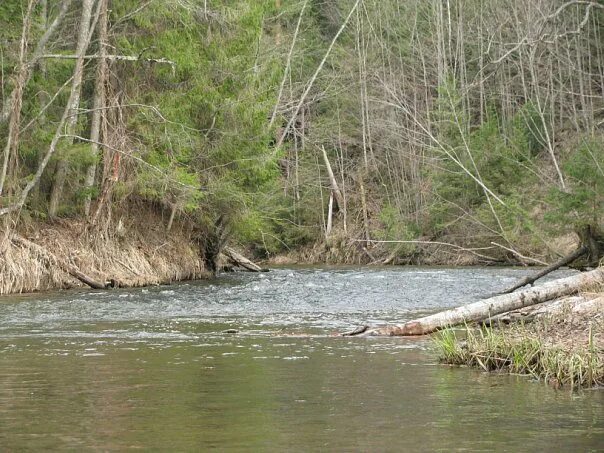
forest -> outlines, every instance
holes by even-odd
[[[585,243],[587,264],[598,262],[604,200],[604,2],[592,0],[500,0],[171,0],[3,0],[0,4],[0,215],[3,229],[2,292],[40,286],[39,279],[54,279],[39,261],[68,261],[63,268],[81,265],[107,279],[106,261],[113,252],[122,272],[141,276],[157,265],[143,249],[144,266],[116,255],[130,255],[128,241],[137,241],[139,249],[159,238],[189,241],[204,260],[178,275],[168,270],[170,280],[194,276],[201,266],[214,271],[218,254],[229,243],[256,258],[310,263],[439,264],[548,264]],[[15,282],[35,273],[37,281],[21,286]],[[183,255],[176,245],[159,253]],[[23,252],[37,270],[25,269]],[[78,255],[78,244],[90,248]]]
[[[8,451],[400,451],[602,451],[604,431],[604,0],[0,0],[0,451]]]

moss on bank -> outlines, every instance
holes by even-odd
[[[437,334],[435,341],[440,352],[440,359],[445,363],[476,367],[486,371],[500,371],[531,376],[547,383],[556,388],[564,387],[573,388],[599,386],[604,385],[604,312],[576,314],[559,314],[538,319],[534,323],[480,328],[468,327],[462,330],[448,329]]]

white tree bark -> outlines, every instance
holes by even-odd
[[[400,325],[392,325],[365,330],[361,335],[368,336],[380,335],[387,336],[404,336],[425,335],[441,329],[461,324],[484,320],[496,315],[576,293],[587,286],[604,283],[604,266],[593,271],[587,272],[546,283],[540,286],[516,293],[501,295],[407,322]]]
[[[223,253],[227,259],[237,266],[240,266],[247,270],[251,272],[263,272],[267,269],[262,268],[228,246],[223,249]]]
[[[326,167],[332,190],[333,195],[334,195],[339,208],[342,212],[345,211],[345,206],[344,199],[334,174],[324,146],[322,146],[322,154],[324,162]]]
[[[68,106],[68,113],[65,124],[67,135],[74,133],[77,122],[77,111],[80,101],[82,81],[84,70],[84,57],[90,41],[90,37],[92,33],[91,26],[92,8],[95,0],[83,0],[79,28],[76,52],[77,57],[75,66],[71,93]],[[56,217],[58,210],[68,169],[66,161],[62,159],[58,161],[56,173],[51,192],[49,206],[49,217]]]
[[[101,0],[100,9],[98,33],[99,45],[99,59],[97,69],[97,76],[95,82],[95,88],[92,117],[90,137],[91,141],[90,145],[92,154],[97,157],[99,150],[98,142],[101,142],[101,124],[105,113],[104,110],[106,97],[107,61],[105,57],[106,53],[108,21],[107,6],[109,0]],[[89,189],[93,187],[96,170],[97,166],[95,162],[88,167],[85,180],[85,188]],[[87,218],[90,214],[91,195],[87,194],[85,200],[84,211]]]

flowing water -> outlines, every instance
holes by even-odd
[[[604,391],[594,390],[577,393],[557,391],[523,377],[487,374],[474,370],[439,365],[431,342],[425,339],[343,338],[329,335],[362,324],[402,321],[478,298],[505,287],[526,273],[519,269],[436,269],[410,268],[313,268],[279,269],[263,274],[231,274],[212,280],[162,287],[101,292],[82,291],[0,298],[0,451],[46,450],[107,451],[138,449],[161,451],[204,451],[212,448],[222,451],[459,451],[590,451],[604,448]],[[238,334],[223,332],[235,328]]]

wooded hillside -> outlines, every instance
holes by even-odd
[[[91,233],[110,239],[118,227],[119,214],[141,205],[161,213],[168,233],[176,222],[185,223],[205,241],[207,254],[216,254],[227,241],[253,250],[259,257],[296,252],[302,259],[338,262],[494,262],[547,263],[571,249],[584,231],[583,243],[600,239],[604,194],[604,2],[593,0],[451,0],[165,0],[3,0],[0,4],[0,214],[5,230],[63,219],[86,219]]]

